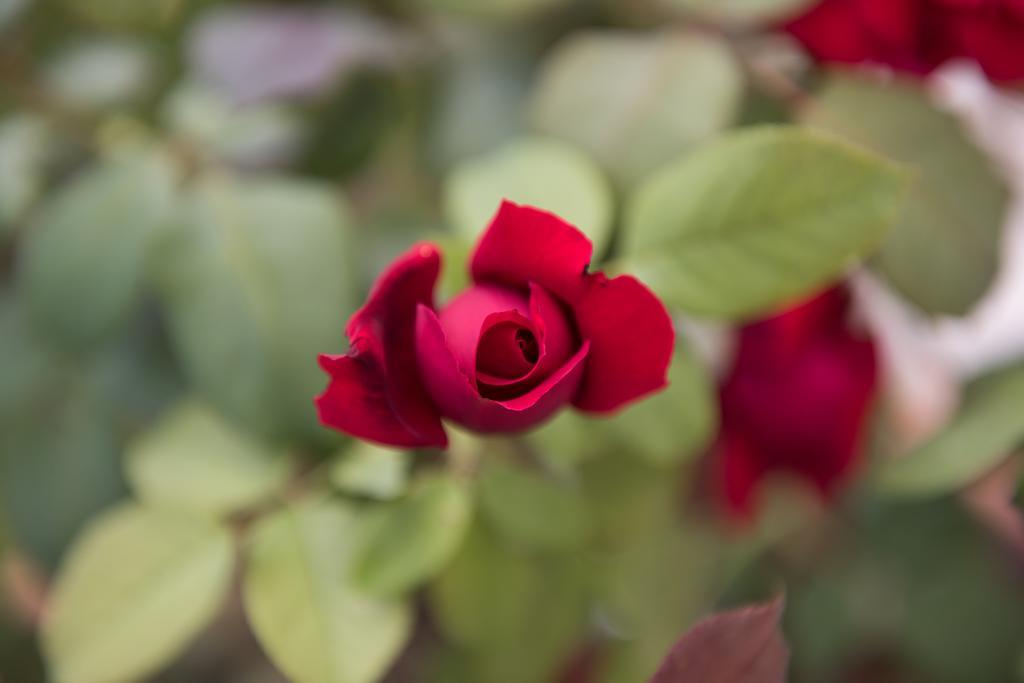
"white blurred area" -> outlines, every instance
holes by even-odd
[[[1024,355],[1024,95],[992,87],[974,63],[957,63],[942,69],[933,80],[933,91],[938,101],[960,116],[979,145],[988,152],[1004,176],[1014,196],[1008,212],[1004,238],[1002,267],[988,294],[967,318],[960,320],[942,320],[936,325],[935,340],[938,346],[950,359],[960,376],[969,376],[1006,363]]]
[[[990,155],[1014,195],[1007,214],[1000,270],[986,295],[965,318],[927,318],[891,292],[883,282],[866,272],[856,274],[853,284],[864,317],[882,347],[890,406],[908,446],[931,434],[944,423],[957,406],[961,384],[975,376],[1024,357],[1024,95],[993,87],[973,63],[951,63],[934,75],[929,86],[938,104],[959,116],[978,145]]]

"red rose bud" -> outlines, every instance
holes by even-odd
[[[830,498],[848,477],[861,449],[864,427],[877,382],[876,352],[872,341],[856,332],[848,323],[849,295],[845,289],[835,288],[777,316],[745,326],[740,332],[736,358],[720,392],[722,423],[715,456],[715,470],[726,507],[739,518],[753,514],[757,485],[768,474],[783,472],[792,474],[812,485],[824,498]]]
[[[476,247],[470,266],[474,284],[439,309],[434,306],[434,287],[440,270],[440,254],[432,244],[419,244],[397,259],[380,277],[363,308],[352,317],[346,329],[352,349],[344,356],[321,355],[320,362],[332,379],[317,402],[321,423],[361,438],[392,446],[419,447],[447,445],[441,417],[481,432],[513,432],[531,428],[568,404],[589,413],[607,413],[665,386],[674,343],[674,330],[665,306],[643,285],[629,275],[609,279],[600,273],[587,273],[593,246],[581,232],[553,214],[504,201]]]
[[[949,60],[959,58],[975,60],[993,81],[1016,81],[1024,78],[1024,0],[822,0],[803,15],[788,23],[785,28],[819,61],[846,63],[871,62],[914,73],[925,74]]]

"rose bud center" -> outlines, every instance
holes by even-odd
[[[439,317],[449,344],[459,363],[459,368],[475,385],[481,396],[494,400],[504,400],[521,395],[540,383],[569,359],[577,345],[573,326],[559,303],[544,289],[534,286],[527,292],[495,285],[477,285],[456,296],[442,310]]]

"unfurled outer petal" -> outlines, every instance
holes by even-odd
[[[566,363],[525,394],[510,400],[498,401],[483,398],[465,374],[461,372],[455,357],[449,347],[443,330],[436,314],[429,307],[421,305],[418,310],[416,344],[420,373],[427,390],[443,415],[472,429],[482,432],[510,432],[524,430],[545,420],[575,396],[583,378],[584,366],[590,347],[586,341]]]
[[[321,366],[332,376],[328,388],[316,401],[322,423],[357,437],[384,444],[405,447],[445,446],[447,441],[438,412],[424,388],[418,374],[415,344],[417,307],[433,308],[433,292],[440,268],[440,254],[432,244],[418,244],[397,259],[379,279],[371,292],[367,302],[350,320],[346,332],[352,348],[345,356],[320,356]]]
[[[584,291],[586,270],[592,257],[592,246],[588,238],[576,228],[552,214],[535,208],[504,201],[476,247],[471,259],[471,273],[476,283],[499,283],[525,289],[532,283],[540,285],[571,305]]]
[[[574,403],[577,408],[591,412],[608,412],[665,386],[674,346],[675,335],[671,319],[663,304],[649,289],[630,275],[608,279],[600,274],[588,276],[586,291],[574,306],[580,337],[590,342],[591,348],[583,382]]]

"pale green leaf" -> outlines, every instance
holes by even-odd
[[[151,510],[127,504],[95,520],[75,545],[58,576],[43,631],[45,651],[56,681],[63,683],[126,683],[146,678],[181,653],[189,642],[209,623],[226,597],[232,572],[233,550],[229,532],[209,521],[184,514]]]
[[[581,32],[562,41],[546,61],[531,97],[529,118],[534,130],[574,143],[594,157],[620,185],[632,184],[644,175],[727,127],[737,115],[742,95],[743,77],[728,47],[719,39],[706,34],[679,32],[644,33],[608,30]]]
[[[308,436],[322,433],[310,400],[326,386],[326,377],[317,364],[318,353],[342,351],[344,323],[353,309],[352,276],[347,258],[348,226],[341,199],[327,186],[304,181],[279,179],[244,180],[210,176],[202,179],[186,201],[173,239],[167,245],[158,275],[176,350],[191,382],[219,409],[253,429],[276,436]]]
[[[128,450],[126,468],[128,478],[139,497],[151,505],[175,507],[216,515],[230,513],[265,500],[285,484],[289,469],[284,453],[267,447],[251,436],[241,432],[208,407],[197,401],[187,401],[178,405],[153,428],[137,439]]]
[[[990,160],[968,139],[961,124],[950,114],[937,109],[920,86],[899,79],[883,84],[857,77],[832,75],[803,118],[811,126],[834,132],[909,166],[914,176],[901,217],[883,245],[877,262],[885,277],[905,295],[927,312],[962,314],[969,310],[988,288],[997,269],[1008,195]]]
[[[79,174],[42,204],[30,223],[19,256],[19,279],[33,324],[52,342],[75,349],[92,344],[106,336],[128,315],[143,290],[145,268],[153,246],[168,227],[174,202],[173,172],[164,160],[155,156],[135,156],[102,161]]]
[[[797,14],[815,2],[815,0],[661,0],[667,7],[674,7],[717,22],[731,24],[755,24],[777,22]]]
[[[383,447],[365,442],[357,441],[331,464],[329,475],[332,484],[340,490],[350,494],[363,495],[383,500],[396,498],[403,493],[406,487],[411,458],[407,451]]]
[[[51,130],[41,119],[28,116],[7,117],[0,124],[0,176],[4,179],[0,186],[0,236],[4,235],[38,197],[44,180],[44,164],[51,141]]]
[[[976,480],[1011,455],[1014,450],[1024,442],[1024,366],[1014,366],[976,380],[967,387],[963,402],[957,414],[944,429],[910,454],[892,457],[883,464],[878,474],[877,488],[888,495],[909,497],[942,495],[958,490]]]
[[[611,188],[603,174],[586,155],[570,145],[555,140],[540,138],[519,138],[485,155],[464,161],[452,170],[445,181],[445,208],[448,218],[460,234],[474,241],[488,225],[503,199],[536,207],[554,213],[577,227],[592,240],[595,254],[603,254],[611,235],[613,212]]]
[[[764,314],[838,277],[877,246],[897,217],[904,184],[902,174],[892,165],[827,136],[788,127],[762,127],[730,133],[653,175],[638,189],[628,209],[623,239],[624,269],[634,273],[671,304],[700,315],[732,319]]]
[[[295,683],[370,683],[379,680],[403,646],[411,629],[411,611],[400,601],[375,599],[359,592],[348,582],[358,521],[354,512],[341,504],[325,500],[303,501],[261,520],[251,535],[244,578],[244,603],[253,630],[274,663]]]
[[[465,483],[450,476],[436,475],[422,478],[405,497],[392,503],[379,506],[368,513],[355,554],[352,577],[356,585],[374,595],[398,595],[433,577],[449,561],[461,542],[471,518],[471,499]]]
[[[587,506],[578,487],[549,478],[544,472],[512,464],[499,453],[485,461],[479,483],[479,501],[482,513],[492,522],[493,526],[515,542],[527,547],[542,549],[569,549],[582,547],[590,532]]]

